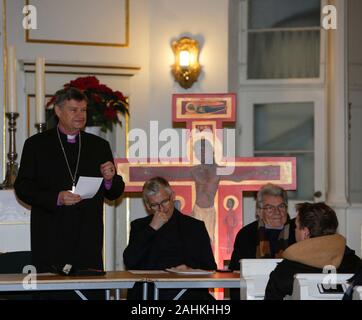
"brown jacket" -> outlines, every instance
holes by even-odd
[[[322,268],[327,265],[334,265],[337,269],[340,265],[343,259],[346,243],[346,239],[342,236],[338,234],[333,234],[335,235],[330,235],[307,239],[296,243],[287,248],[283,253],[283,258],[289,260],[301,263],[310,266],[318,268]]]
[[[335,233],[334,235],[322,236],[301,241],[292,245],[285,250],[283,254],[283,260],[270,275],[265,294],[265,300],[281,300],[287,295],[291,295],[293,287],[294,275],[298,273],[319,273],[323,272],[323,267],[330,265],[334,265],[339,273],[355,273],[361,263],[360,258],[355,255],[354,251],[349,248],[345,245],[346,241],[344,237]]]

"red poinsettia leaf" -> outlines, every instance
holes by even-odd
[[[97,104],[102,102],[102,98],[97,94],[93,93],[91,94],[91,98],[96,104],[97,102]]]
[[[99,88],[97,88],[100,93],[103,93],[112,95],[113,93],[112,89],[111,89],[107,86],[102,84],[97,87]]]
[[[48,108],[52,105],[54,104],[56,98],[57,97],[53,96],[52,97],[46,104],[46,108]]]
[[[114,93],[115,95],[118,99],[123,101],[124,99],[125,101],[125,98],[123,94],[119,91],[115,91]]]
[[[117,118],[117,114],[116,110],[112,109],[114,108],[108,107],[104,110],[104,113],[103,113],[105,117],[106,118],[110,120],[113,120]]]
[[[74,80],[69,83],[69,86],[77,88],[81,90],[93,89],[97,89],[98,88],[100,84],[98,79],[96,77],[92,76],[89,76],[85,77],[80,77]]]

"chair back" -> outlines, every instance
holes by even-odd
[[[342,300],[342,298],[349,285],[347,281],[349,279],[354,275],[352,274],[335,274],[331,273],[325,274],[321,273],[311,274],[301,274],[303,273],[294,275],[293,291],[291,296],[286,297],[286,299],[291,300]]]
[[[355,300],[362,300],[362,286],[356,286],[355,288],[354,286],[353,293],[352,299]]]
[[[1,254],[0,255],[0,274],[19,274],[23,273],[23,270],[24,266],[31,265],[32,263],[31,255],[31,251],[16,251],[14,252],[8,252]]]
[[[264,300],[265,291],[269,278],[270,273],[274,270],[278,263],[282,261],[282,259],[240,259],[240,300]]]

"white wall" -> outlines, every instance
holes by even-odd
[[[5,94],[4,81],[4,72],[0,72],[0,124],[0,128],[3,128],[5,123],[4,115],[5,117],[4,111],[5,101],[5,97],[4,92]],[[3,47],[4,49],[4,32],[0,32],[0,61],[3,61],[0,65],[1,70],[3,70],[4,66]],[[0,133],[0,159],[2,159],[6,158],[6,157],[5,150],[6,152],[5,146],[4,135]],[[0,182],[2,182],[4,178],[5,174],[5,169],[3,165],[1,166],[0,175]],[[0,5],[0,12],[3,12],[3,3],[1,0]],[[2,163],[0,164],[4,163],[6,162],[0,162]]]
[[[152,0],[150,3],[148,20],[149,46],[149,100],[144,103],[143,110],[136,117],[144,117],[142,124],[135,126],[149,131],[149,120],[159,120],[159,131],[168,128],[172,128],[172,93],[220,93],[227,92],[228,44],[228,0],[187,0],[183,1],[175,0]],[[197,82],[189,89],[185,90],[176,83],[171,73],[171,67],[174,61],[171,45],[172,41],[180,38],[182,36],[189,36],[198,40],[200,44],[200,63],[202,67],[202,72]],[[130,221],[146,215],[142,200],[131,200],[131,212]],[[122,254],[126,239],[119,233],[117,256],[117,268],[122,268]],[[124,221],[118,221],[118,229],[126,232]]]
[[[211,93],[227,92],[227,69],[228,63],[227,59],[228,45],[228,0],[201,0],[195,1],[189,0],[183,1],[171,0],[152,0],[152,5],[150,9],[150,90],[149,120],[160,120],[160,129],[172,127],[171,116],[171,103],[172,93],[194,93],[198,92]],[[200,63],[202,67],[202,72],[197,82],[188,90],[183,89],[175,82],[171,73],[171,66],[174,61],[173,53],[171,47],[171,42],[182,36],[190,36],[197,39],[200,44]]]
[[[361,34],[362,26],[362,22],[360,18],[362,10],[362,2],[358,0],[348,0],[348,84],[349,94],[348,100],[350,104],[349,143],[349,199],[352,204],[347,210],[346,215],[346,227],[345,232],[347,236],[348,243],[361,257],[362,251],[362,171],[361,167],[362,159],[362,147],[361,143],[362,131],[362,38]]]
[[[362,21],[360,17],[362,10],[362,2],[358,0],[349,0],[348,38],[349,42],[348,49],[349,95],[351,121],[350,126],[350,137],[349,152],[350,158],[349,179],[350,183],[349,187],[350,195],[350,201],[353,203],[362,203],[362,171],[361,167],[362,159],[362,146],[360,142],[360,139],[362,135],[362,81],[362,38],[361,34],[362,26]]]

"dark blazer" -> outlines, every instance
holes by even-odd
[[[40,272],[52,270],[52,266],[59,267],[69,264],[82,268],[90,268],[103,269],[102,255],[103,241],[103,197],[113,200],[122,195],[124,188],[124,183],[121,176],[115,175],[110,190],[106,190],[103,183],[95,196],[91,199],[86,199],[73,206],[57,206],[57,199],[60,191],[71,190],[72,182],[59,141],[56,129],[51,129],[40,134],[36,134],[25,141],[18,175],[14,185],[17,196],[23,201],[31,206],[31,246],[33,262]],[[108,142],[94,135],[81,132],[81,152],[77,179],[81,176],[101,177],[100,166],[104,162],[113,161],[112,153]],[[74,145],[67,143],[65,135],[60,134],[68,156],[71,169],[74,175],[76,159],[78,152],[78,142]]]

